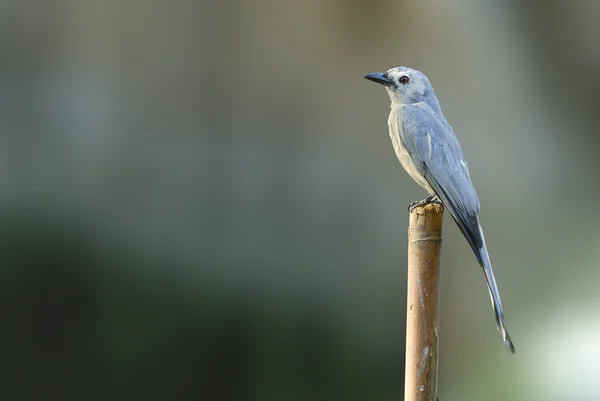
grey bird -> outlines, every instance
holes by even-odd
[[[411,204],[410,208],[429,202],[441,201],[453,218],[474,252],[477,259],[484,272],[496,318],[497,326],[506,347],[511,353],[515,353],[515,348],[506,329],[501,301],[479,219],[480,205],[461,147],[451,127],[442,113],[439,102],[427,77],[419,71],[400,66],[381,73],[368,74],[363,77],[384,86],[391,100],[391,110],[388,121],[390,137],[396,154],[400,162],[409,175],[431,195],[427,199]]]

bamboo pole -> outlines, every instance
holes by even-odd
[[[408,236],[407,322],[406,333],[405,397],[405,401],[436,401],[437,397],[438,341],[439,312],[438,308],[439,282],[439,261],[442,238],[443,205],[436,203],[429,203],[422,206],[417,206],[410,211],[410,220]]]

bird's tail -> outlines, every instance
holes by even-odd
[[[479,258],[480,264],[484,272],[491,300],[494,309],[498,329],[502,336],[505,347],[513,354],[515,353],[515,348],[506,328],[503,310],[498,289],[493,272],[483,235],[483,231],[480,226],[480,231],[483,243],[483,245],[479,250]]]

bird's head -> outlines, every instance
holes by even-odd
[[[437,103],[433,89],[427,77],[419,71],[406,67],[400,66],[388,70],[384,72],[367,74],[364,78],[381,84],[385,87],[391,100],[392,104],[408,104],[420,102],[425,102],[429,103],[429,100],[433,100]]]

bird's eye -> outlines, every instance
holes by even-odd
[[[403,84],[407,84],[409,82],[409,78],[406,76],[401,76],[399,80],[400,83]]]

